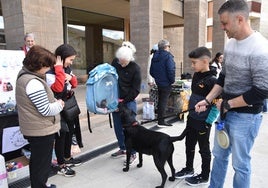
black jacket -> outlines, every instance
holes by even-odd
[[[122,67],[119,63],[119,59],[115,58],[112,63],[112,66],[114,66],[117,72],[118,76],[119,94],[119,98],[124,100],[125,103],[135,100],[135,99],[138,95],[140,93],[141,81],[141,73],[140,68],[136,63],[131,61],[126,67]]]
[[[193,109],[196,104],[200,101],[204,99],[211,90],[217,81],[217,79],[214,75],[212,71],[206,71],[208,72],[200,73],[201,72],[194,73],[192,81],[191,89],[192,93],[189,102],[189,109]],[[206,120],[210,110],[210,106],[206,111],[198,113],[193,110],[189,111],[188,119],[187,122],[187,126],[189,126],[193,127],[198,130],[201,130],[205,128],[206,124],[205,120]]]

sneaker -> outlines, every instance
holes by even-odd
[[[189,170],[188,168],[183,168],[182,170],[176,173],[175,174],[175,178],[177,179],[181,179],[187,177],[192,177],[194,173],[194,169]]]
[[[166,127],[170,127],[174,125],[171,124],[166,122],[158,122],[157,126],[162,128]]]
[[[186,183],[191,186],[196,186],[201,185],[208,184],[208,179],[203,179],[202,175],[200,174],[198,175],[197,175],[190,177],[185,178]]]
[[[136,154],[132,154],[130,158],[129,166],[130,165],[132,165],[135,161],[137,157],[136,158]],[[124,161],[124,166],[126,166],[126,161]]]
[[[48,187],[46,188],[56,188],[56,185],[52,184],[50,184],[46,186]]]
[[[71,157],[69,160],[65,160],[65,162],[66,166],[70,167],[74,167],[75,165],[75,167],[81,165],[82,163],[82,161],[78,159],[75,159]]]
[[[111,157],[116,158],[126,156],[126,151],[124,150],[118,150],[118,151],[112,154],[111,153]]]
[[[71,177],[75,176],[75,171],[70,168],[71,167],[65,166],[63,167],[57,167],[59,168],[57,174],[62,175],[66,177]]]

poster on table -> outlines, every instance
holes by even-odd
[[[18,73],[22,67],[22,63],[25,56],[24,52],[19,50],[0,50],[0,97],[0,117],[3,118],[17,113],[16,107],[15,94],[16,79]],[[2,153],[13,151],[19,149],[28,143],[23,137],[19,129],[18,125],[4,125],[3,129],[2,142]]]

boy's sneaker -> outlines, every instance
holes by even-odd
[[[56,188],[56,185],[54,184],[50,184],[46,186],[48,187],[46,188]]]
[[[111,153],[111,157],[116,158],[126,156],[126,151],[124,150],[118,150],[118,151],[112,154]]]
[[[65,162],[66,166],[70,167],[74,167],[75,165],[75,167],[81,165],[82,164],[81,160],[77,159],[75,159],[71,157],[69,160],[65,160]]]
[[[130,159],[129,165],[132,165],[135,161],[137,157],[136,158],[136,154],[131,154]],[[124,166],[126,166],[126,161],[124,161]]]
[[[157,126],[161,128],[168,127],[174,126],[173,125],[164,121],[165,122],[158,122]]]
[[[208,184],[208,179],[203,179],[202,175],[200,174],[198,175],[197,175],[190,177],[185,178],[186,183],[191,186],[196,186],[206,184]]]
[[[70,168],[71,167],[65,166],[63,167],[57,167],[59,168],[57,174],[62,175],[66,177],[71,177],[75,176],[75,171]]]
[[[194,169],[190,169],[190,170],[187,168],[183,168],[182,170],[176,173],[175,174],[175,178],[177,179],[181,179],[187,177],[189,177],[193,176],[194,172]]]

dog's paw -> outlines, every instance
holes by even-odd
[[[137,167],[140,168],[143,166],[140,162],[138,165],[137,163]]]
[[[123,170],[124,172],[128,172],[130,170],[128,169],[130,168],[127,167],[123,168]]]
[[[169,177],[169,181],[175,181],[175,177]]]

